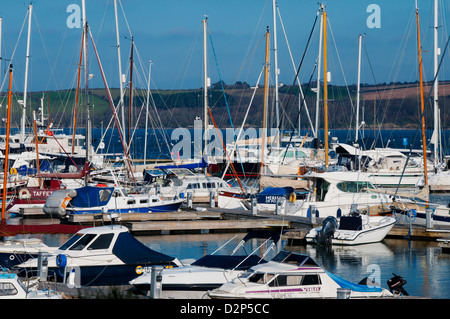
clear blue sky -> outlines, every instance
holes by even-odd
[[[209,66],[209,75],[213,84],[219,80],[216,58],[222,80],[227,84],[245,80],[252,85],[256,83],[264,58],[263,38],[267,25],[272,32],[272,0],[228,1],[200,0],[118,0],[119,22],[123,73],[128,74],[130,47],[130,30],[135,39],[136,51],[135,56],[137,65],[134,77],[134,85],[145,88],[150,58],[152,62],[152,88],[164,89],[197,88],[202,86],[202,53],[201,20],[207,15],[210,34],[214,45],[215,57],[208,38]],[[362,82],[366,83],[417,80],[417,57],[414,0],[324,0],[329,20],[328,43],[328,68],[332,73],[332,84],[356,84],[357,72],[358,34],[364,34]],[[74,88],[82,29],[67,27],[67,20],[72,13],[67,11],[68,5],[75,4],[81,6],[81,0],[36,0],[33,4],[30,69],[28,91],[35,91]],[[26,48],[27,24],[25,20],[28,2],[1,0],[0,15],[3,19],[2,46],[2,82],[4,77],[7,64],[17,43],[17,47],[13,61],[14,71],[14,91],[23,91]],[[87,19],[91,28],[110,87],[118,87],[118,73],[113,0],[86,0]],[[278,5],[286,32],[296,68],[301,58],[319,6],[317,0],[278,0]],[[425,80],[432,80],[432,51],[433,0],[418,0],[424,57]],[[277,28],[280,82],[292,85],[294,73],[280,21]],[[300,74],[301,82],[307,82],[311,76],[318,49],[318,33],[316,30]],[[447,36],[447,22],[443,18],[450,8],[447,0],[440,0],[440,46],[443,50]],[[91,46],[89,50],[89,73],[95,74],[89,87],[104,87]],[[370,4],[377,4],[380,9],[380,28],[368,28],[367,19],[371,14],[365,11]],[[439,78],[448,80],[448,68],[444,68]],[[7,91],[4,83],[2,91]]]

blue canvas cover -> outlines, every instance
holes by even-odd
[[[76,189],[77,194],[71,201],[70,203],[72,207],[80,207],[78,208],[87,207],[92,207],[103,206],[107,204],[110,199],[114,189],[113,187],[106,187],[88,186]]]
[[[257,202],[263,204],[276,204],[276,202],[277,198],[282,197],[286,197],[290,195],[294,190],[292,187],[269,187],[258,194],[257,195]]]
[[[345,288],[349,289],[353,291],[362,292],[380,292],[383,290],[379,287],[370,287],[366,285],[357,284],[344,279],[337,276],[336,275],[326,271],[327,274],[337,283],[342,287],[340,288]]]
[[[159,169],[163,169],[161,170],[168,169],[179,169],[183,168],[188,169],[193,169],[204,168],[208,166],[208,163],[204,160],[206,159],[202,158],[202,161],[198,163],[189,164],[179,165],[175,165],[157,166],[154,168]]]
[[[126,264],[172,264],[174,259],[174,258],[159,252],[153,250],[143,244],[134,237],[128,232],[123,232],[125,233],[120,233],[115,244],[113,248],[113,253],[121,260]]]

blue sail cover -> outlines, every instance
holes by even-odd
[[[179,169],[183,168],[188,169],[193,169],[204,168],[208,166],[208,163],[204,160],[206,159],[202,158],[202,161],[198,163],[187,164],[179,165],[175,165],[157,166],[154,168],[159,169],[163,169],[161,170],[168,169]]]
[[[72,207],[77,207],[82,208],[103,206],[107,204],[110,199],[114,189],[113,187],[106,187],[88,186],[76,189],[77,194],[71,201],[70,203]]]
[[[123,232],[125,233],[120,233],[115,244],[113,249],[113,253],[121,260],[126,264],[169,264],[174,262],[174,258],[159,252],[153,250],[143,244],[134,237],[128,232]]]
[[[370,287],[366,285],[357,284],[344,279],[337,276],[336,275],[326,271],[327,274],[337,283],[342,287],[340,288],[345,288],[349,289],[353,291],[364,292],[380,292],[383,290],[379,287]]]
[[[295,190],[291,187],[268,187],[268,188],[261,192],[257,194],[257,202],[263,204],[276,204],[276,202],[279,197],[286,197],[294,191]]]

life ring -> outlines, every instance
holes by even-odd
[[[17,169],[13,167],[13,168],[10,169],[10,174],[14,175],[17,174]]]
[[[295,192],[293,192],[290,194],[289,200],[292,204],[293,203],[296,201],[296,196]]]
[[[27,199],[31,198],[31,194],[29,190],[28,189],[22,188],[21,190],[20,188],[19,195],[19,199]]]

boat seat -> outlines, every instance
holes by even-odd
[[[360,216],[343,216],[340,218],[339,225],[339,229],[342,230],[360,230],[362,227],[362,220]]]

